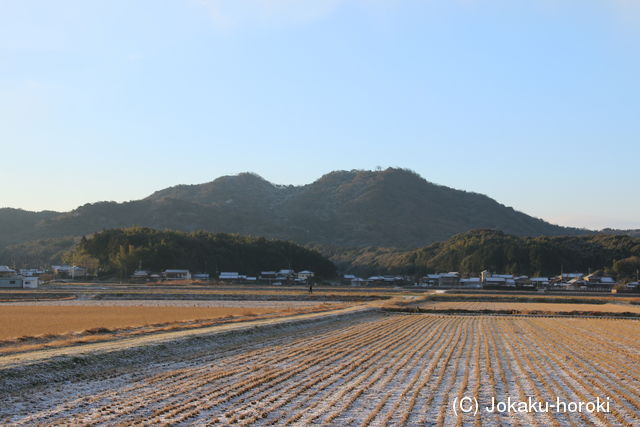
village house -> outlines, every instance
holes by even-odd
[[[187,269],[167,269],[161,273],[165,280],[191,280],[191,272]]]
[[[222,272],[218,275],[219,280],[226,281],[237,281],[242,280],[247,276],[240,275],[240,273],[236,272]]]
[[[460,274],[457,272],[449,272],[447,273],[443,273],[439,275],[438,284],[439,287],[458,287],[460,284]]]
[[[16,276],[12,277],[4,276],[0,278],[0,288],[20,288],[33,289],[38,288],[39,284],[39,277],[32,277]]]
[[[135,270],[133,274],[131,275],[131,279],[136,280],[146,280],[150,277],[150,272],[146,270]]]
[[[294,270],[290,269],[282,269],[277,272],[276,276],[276,280],[283,281],[291,281],[295,280],[296,276],[296,272]]]
[[[468,288],[481,288],[482,286],[481,278],[477,277],[472,277],[470,278],[461,278],[459,282],[460,286]]]
[[[636,281],[634,282],[630,282],[625,285],[625,288],[628,290],[640,290],[640,282]]]
[[[438,285],[440,277],[440,274],[428,274],[422,278],[421,281],[424,284],[430,287],[434,287]]]
[[[344,285],[355,286],[364,286],[369,284],[370,282],[369,280],[361,278],[355,275],[351,274],[347,274],[342,276],[342,284]]]
[[[0,266],[0,288],[37,288],[39,284],[39,277],[30,277],[19,275],[17,275],[15,270],[10,268],[7,266]]]
[[[303,270],[303,271],[297,273],[297,278],[301,280],[307,281],[312,278],[314,277],[314,273],[311,271],[307,270]]]
[[[506,288],[516,288],[516,282],[514,276],[510,274],[493,274],[486,270],[481,273],[481,277],[482,283],[483,288],[495,289]]]
[[[52,265],[51,269],[53,273],[56,278],[65,278],[72,279],[85,278],[87,274],[87,269],[83,267],[78,266],[62,265]]]
[[[530,278],[530,282],[538,289],[547,287],[550,283],[549,279],[546,277],[532,277],[534,278]]]
[[[400,286],[406,284],[405,278],[399,276],[387,275],[382,276],[372,276],[367,279],[370,284],[375,285],[389,285]]]
[[[38,277],[44,274],[45,272],[44,270],[40,269],[20,269],[19,272],[20,275],[26,277]]]
[[[5,265],[0,265],[0,277],[12,277],[16,275],[16,271],[13,269],[12,269]]]
[[[369,280],[358,277],[354,277],[350,282],[349,284],[352,286],[366,286],[370,284],[370,282]]]
[[[616,281],[611,277],[605,276],[601,276],[595,273],[593,273],[584,277],[584,282],[588,288],[600,288],[604,290],[609,290],[616,285]]]
[[[554,277],[550,282],[553,286],[568,286],[570,281],[574,281],[583,279],[584,273],[563,273],[559,275]]]
[[[342,280],[341,281],[343,285],[351,285],[353,280],[357,279],[357,276],[352,274],[346,274],[342,276]]]

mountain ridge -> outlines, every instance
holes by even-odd
[[[333,171],[308,184],[298,186],[274,184],[253,173],[224,176],[203,184],[173,186],[157,191],[142,199],[122,203],[110,202],[88,203],[68,212],[32,212],[13,209],[0,209],[0,244],[4,246],[34,240],[86,235],[106,229],[136,226],[187,231],[203,230],[284,239],[307,245],[353,247],[379,246],[383,247],[416,248],[447,239],[456,234],[474,229],[494,229],[520,236],[592,234],[589,230],[554,225],[501,204],[488,196],[431,183],[413,171],[396,168],[375,171],[365,170]]]

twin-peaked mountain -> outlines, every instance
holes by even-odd
[[[36,213],[13,209],[0,209],[0,244],[6,245],[39,239],[86,235],[104,229],[137,226],[187,231],[204,230],[291,240],[301,244],[338,247],[363,247],[372,246],[406,248],[420,247],[472,229],[494,229],[521,236],[582,234],[586,231],[553,225],[505,206],[486,196],[433,184],[414,173],[403,169],[388,169],[383,171],[338,171],[327,174],[311,184],[300,186],[275,185],[254,174],[248,173],[221,177],[211,182],[197,185],[179,185],[155,192],[145,199],[123,203],[103,202],[84,205],[70,212],[60,213],[47,211]]]

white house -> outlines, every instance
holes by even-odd
[[[267,280],[271,280],[276,278],[277,274],[275,271],[262,271],[260,274],[260,279]]]
[[[303,271],[297,273],[297,275],[298,279],[305,280],[306,280],[310,279],[314,277],[314,273],[311,271],[307,270],[303,270]]]
[[[185,269],[166,269],[162,274],[165,279],[168,280],[191,280],[191,275],[189,270]]]
[[[39,278],[34,276],[30,276],[32,277],[22,277],[22,287],[24,288],[28,288],[33,289],[38,288],[39,284]]]
[[[237,272],[221,272],[219,275],[219,279],[222,280],[240,280],[244,278],[245,277],[241,275]]]
[[[493,274],[486,270],[481,273],[481,280],[484,287],[501,287],[516,288],[516,281],[513,275],[509,274]]]
[[[24,288],[31,289],[38,288],[39,282],[38,277],[11,276],[2,276],[0,279],[0,288]]]
[[[5,265],[0,265],[0,277],[12,277],[16,275],[16,271],[13,269],[12,269]]]
[[[640,282],[636,282],[638,281],[634,282],[630,282],[626,284],[626,288],[629,289],[640,289]]]
[[[38,269],[20,269],[19,272],[20,275],[26,277],[36,277],[41,275],[44,274],[44,270]]]

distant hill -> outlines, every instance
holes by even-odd
[[[103,274],[128,277],[140,263],[144,268],[159,271],[169,268],[185,268],[195,272],[206,272],[213,275],[221,271],[230,271],[256,275],[263,271],[291,268],[297,271],[308,269],[314,272],[319,278],[333,278],[336,274],[335,266],[326,258],[317,252],[287,241],[271,240],[222,233],[162,231],[137,227],[134,228],[105,230],[83,239],[65,257],[68,261],[91,258],[97,262],[87,262],[95,265]]]
[[[478,228],[493,229],[520,236],[548,236],[585,234],[585,230],[557,226],[507,207],[484,195],[454,189],[431,183],[411,171],[391,168],[383,171],[340,171],[329,173],[311,184],[300,186],[283,186],[275,185],[254,174],[248,173],[221,177],[211,182],[197,185],[180,185],[155,192],[145,199],[123,203],[103,202],[87,204],[67,213],[45,212],[34,213],[15,209],[0,209],[0,246],[42,239],[77,237],[105,229],[136,226],[187,231],[204,230],[291,240],[301,244],[337,247],[365,247],[370,246],[415,248],[446,239],[458,233]]]
[[[500,204],[487,196],[454,189],[430,183],[411,171],[390,168],[384,171],[339,171],[330,173],[306,186],[276,186],[255,175],[249,174],[220,178],[210,183],[193,186],[178,186],[157,192],[146,199],[155,201],[180,200],[207,206],[213,210],[233,212],[233,223],[224,224],[235,232],[272,235],[308,244],[347,246],[367,246],[416,247],[448,238],[457,233],[478,228],[491,228],[518,235],[560,235],[585,233],[581,230],[553,225]]]
[[[33,212],[20,209],[6,208],[0,208],[0,243],[16,243],[43,237],[42,234],[42,225],[51,219],[60,216],[60,213],[51,211]]]
[[[457,271],[463,274],[476,275],[486,269],[494,272],[535,275],[558,275],[563,268],[565,272],[586,272],[602,269],[621,278],[634,278],[636,269],[640,268],[640,239],[624,235],[608,235],[537,237],[523,237],[510,235],[494,230],[476,230],[459,234],[445,241],[436,243],[420,249],[406,251],[394,249],[366,248],[343,251],[337,250],[331,254],[331,258],[341,270],[363,274],[384,272],[421,275],[427,273]]]
[[[640,237],[640,229],[627,229],[625,230],[617,229],[606,228],[602,230],[598,233],[604,234],[615,235],[627,235],[633,237]]]

